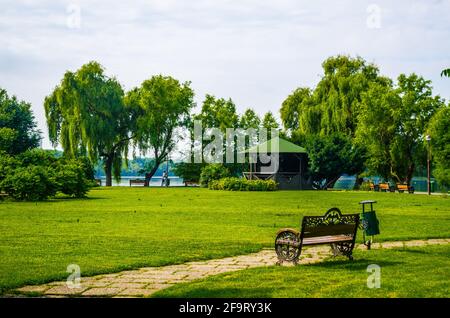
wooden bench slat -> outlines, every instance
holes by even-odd
[[[342,235],[334,235],[332,236],[324,236],[318,237],[304,238],[303,241],[303,245],[308,245],[323,244],[330,243],[345,242],[349,242],[353,241],[353,237],[352,236]]]
[[[341,235],[328,235],[330,236],[325,236],[308,238],[304,238],[302,244],[303,245],[309,245],[322,244],[331,243],[344,242],[348,242],[353,240],[353,236]],[[278,244],[288,245],[296,247],[300,246],[300,242],[280,239],[275,242]]]
[[[355,223],[353,223],[348,224],[339,224],[327,225],[311,227],[305,227],[303,235],[304,238],[332,235],[347,234],[353,234],[355,229]]]

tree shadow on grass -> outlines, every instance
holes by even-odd
[[[235,297],[244,298],[269,298],[273,297],[273,289],[269,288],[220,288],[214,289],[204,288],[198,287],[200,288],[192,288],[184,292],[180,295],[175,295],[171,294],[165,295],[161,295],[155,294],[154,298],[237,298]]]
[[[397,252],[404,253],[421,254],[434,254],[425,250],[411,249],[406,248],[404,249],[399,249],[395,251]]]
[[[86,201],[101,200],[107,199],[109,198],[101,197],[92,197],[92,196],[81,198],[76,198],[68,196],[63,196],[59,197],[56,197],[46,201],[39,201],[42,202],[51,203],[60,202],[64,202],[68,201],[69,202]]]
[[[331,268],[340,269],[363,270],[367,269],[367,266],[371,264],[376,264],[382,267],[394,266],[405,263],[400,261],[391,261],[383,260],[371,259],[361,258],[363,259],[352,260],[354,261],[344,260],[330,260],[319,263],[311,264],[305,266],[310,266],[316,268],[333,269]]]

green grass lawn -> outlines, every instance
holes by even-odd
[[[360,212],[359,200],[374,199],[380,202],[375,205],[380,222],[381,234],[377,240],[402,240],[424,238],[450,237],[450,198],[431,196],[390,193],[306,191],[249,192],[227,192],[193,188],[100,188],[91,191],[88,199],[57,199],[45,202],[32,203],[0,201],[0,293],[8,289],[26,284],[41,283],[67,277],[66,269],[69,264],[78,264],[81,268],[81,275],[85,276],[146,266],[157,266],[254,252],[264,247],[271,247],[277,230],[282,227],[298,227],[302,215],[321,215],[329,208],[337,206],[345,213]]]
[[[311,265],[300,265],[296,267],[279,267],[275,266],[258,268],[223,274],[190,283],[179,284],[155,293],[152,297],[184,297],[188,298],[203,297],[243,297],[250,298],[257,297],[262,298],[285,297],[413,297],[450,297],[450,245],[443,246],[432,246],[420,248],[410,248],[387,250],[355,251],[355,261],[330,259],[324,262]],[[380,288],[367,288],[367,281],[371,273],[366,271],[369,264],[376,264],[380,266]]]

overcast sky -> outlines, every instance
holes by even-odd
[[[182,81],[189,80],[196,94],[196,101],[200,105],[206,93],[233,99],[240,113],[249,106],[260,114],[270,110],[277,115],[282,102],[293,89],[300,86],[314,86],[322,75],[321,62],[328,57],[337,54],[358,55],[379,66],[382,74],[395,78],[401,73],[417,73],[433,81],[434,92],[450,100],[450,79],[440,78],[442,68],[450,67],[450,0],[396,1],[205,0],[92,1],[0,0],[0,86],[20,99],[31,102],[40,128],[45,136],[43,147],[50,148],[43,108],[43,100],[59,82],[66,70],[75,70],[90,60],[98,60],[106,69],[107,74],[116,76],[127,91],[155,74],[171,75]]]

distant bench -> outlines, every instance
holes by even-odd
[[[196,181],[184,181],[184,185],[187,187],[188,186],[198,186],[198,182]]]
[[[130,179],[129,182],[130,188],[132,185],[145,186],[145,179]]]
[[[373,183],[370,183],[370,190],[374,191],[393,192],[396,190],[400,193],[402,193],[406,191],[410,193],[414,193],[414,188],[413,186],[409,186],[406,184],[396,184],[396,187],[392,186],[391,187],[389,183],[381,183],[377,185]]]
[[[395,192],[395,188],[390,186],[390,184],[388,183],[380,183],[379,186],[380,191],[389,192]]]
[[[372,181],[370,184],[370,190],[373,191],[379,191],[379,186],[378,184],[374,184]]]
[[[397,189],[399,193],[404,193],[402,192],[408,191],[408,193],[413,194],[414,192],[414,188],[413,186],[409,186],[406,184],[397,184]]]

